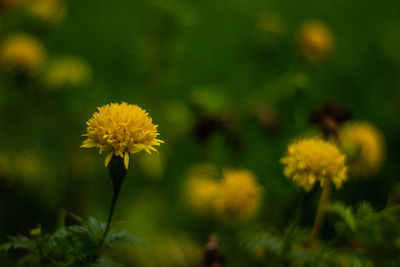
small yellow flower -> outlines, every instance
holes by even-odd
[[[10,69],[15,69],[23,71],[33,72],[41,68],[44,62],[46,55],[45,49],[41,43],[35,37],[28,34],[21,33],[17,33],[10,36],[3,41],[0,48],[0,61],[2,65]]]
[[[334,47],[333,35],[329,28],[323,23],[318,21],[308,21],[303,24],[300,29],[297,35],[297,40],[301,54],[303,58],[311,63],[319,63],[322,61],[330,54]]]
[[[261,187],[259,186],[253,173],[247,170],[226,170],[223,175],[223,179],[220,185],[215,203],[215,208],[218,215],[232,219],[241,219],[248,218],[255,214],[259,207],[262,193]]]
[[[33,236],[37,236],[41,234],[41,228],[40,226],[36,228],[30,230],[30,235]]]
[[[79,57],[66,55],[65,56],[61,56],[51,61],[48,65],[45,72],[44,77],[45,82],[48,86],[53,87],[58,87],[66,85],[69,86],[80,86],[89,83],[92,77],[92,70],[89,64],[83,59]]]
[[[55,23],[60,22],[65,18],[66,14],[66,5],[64,1],[65,0],[31,0],[27,2],[27,8],[30,13],[35,17],[43,21],[51,22]]]
[[[347,178],[347,168],[345,165],[345,157],[335,145],[317,138],[307,138],[295,142],[289,146],[287,155],[281,159],[281,162],[284,166],[284,175],[288,178],[293,180],[307,191],[311,190],[311,189],[318,180],[322,186],[326,179],[331,179],[338,189]]]
[[[142,149],[149,153],[158,150],[153,146],[158,146],[164,141],[157,139],[158,134],[157,129],[158,125],[154,125],[152,120],[148,113],[137,105],[133,105],[122,102],[121,104],[117,103],[112,103],[98,108],[98,112],[94,113],[87,123],[87,134],[83,134],[88,137],[83,143],[81,147],[85,148],[98,147],[100,152],[105,151],[109,152],[104,163],[107,167],[113,155],[118,156],[124,159],[125,168],[128,169],[129,163],[129,154],[140,152]]]
[[[190,209],[198,213],[204,215],[209,215],[213,214],[214,210],[214,202],[219,189],[218,172],[217,168],[213,165],[209,163],[201,163],[193,166],[187,171],[186,175],[187,179],[184,184],[183,188],[183,199]]]
[[[356,176],[365,176],[373,173],[379,169],[383,162],[385,151],[384,139],[378,128],[367,122],[348,122],[339,129],[339,137],[342,151],[346,154],[349,171]]]
[[[184,199],[188,206],[196,212],[202,214],[211,214],[213,211],[213,204],[215,200],[217,194],[219,190],[219,183],[215,180],[211,179],[208,177],[199,175],[201,176],[194,176],[189,178],[186,182],[184,186]]]

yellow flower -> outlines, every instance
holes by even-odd
[[[49,22],[54,22],[54,23],[62,21],[65,18],[66,14],[66,5],[64,1],[62,0],[30,0],[27,4],[27,8],[30,13],[35,17],[41,20]]]
[[[221,182],[215,204],[215,210],[218,215],[232,219],[241,219],[250,217],[255,214],[259,207],[262,191],[260,186],[259,186],[253,173],[247,170],[226,170],[223,175],[223,179]]]
[[[218,182],[205,176],[194,176],[189,178],[186,182],[184,186],[184,199],[188,206],[196,212],[203,214],[211,214],[213,210],[213,204],[215,200],[216,196],[218,192],[219,186]]]
[[[61,56],[53,60],[49,64],[46,71],[44,79],[47,85],[51,87],[59,87],[64,85],[71,86],[78,86],[83,85],[89,83],[92,77],[92,70],[89,64],[83,59],[79,57],[65,55],[67,56]]]
[[[0,60],[1,64],[10,69],[16,69],[21,71],[25,71],[32,72],[37,70],[41,68],[44,62],[46,54],[44,48],[40,42],[33,36],[26,34],[22,33],[18,33],[12,35],[5,39],[1,45],[0,50]]]
[[[121,104],[117,103],[112,103],[98,108],[98,112],[94,113],[87,123],[87,134],[84,134],[87,138],[81,147],[85,148],[98,147],[100,152],[105,151],[109,152],[104,163],[107,167],[113,155],[118,156],[124,159],[125,168],[128,169],[129,163],[129,154],[140,152],[142,149],[149,153],[158,150],[153,146],[159,146],[163,141],[157,139],[158,134],[157,129],[158,125],[154,125],[151,117],[149,117],[147,112],[136,105],[133,105],[122,102]]]
[[[339,130],[339,137],[342,151],[346,154],[348,166],[351,173],[357,176],[365,176],[378,170],[381,166],[384,158],[385,150],[384,139],[379,130],[374,126],[367,122],[350,122],[343,125]]]
[[[37,236],[41,234],[41,228],[40,226],[36,228],[30,230],[30,235],[33,236]]]
[[[219,189],[218,172],[217,168],[213,165],[208,163],[201,163],[193,166],[188,170],[186,175],[187,179],[184,184],[183,189],[183,199],[188,206],[194,211],[200,214],[205,215],[211,215],[214,211],[214,202]]]
[[[304,58],[311,63],[318,63],[325,59],[332,50],[333,50],[334,46],[333,34],[327,26],[321,22],[317,21],[308,21],[303,24],[300,29],[297,35],[297,40],[301,54]]]
[[[347,178],[347,168],[345,165],[345,157],[335,145],[317,138],[307,138],[295,142],[289,146],[287,155],[281,159],[281,162],[284,166],[284,175],[288,178],[293,180],[307,191],[311,190],[311,189],[318,180],[322,186],[326,179],[331,179],[338,189]]]

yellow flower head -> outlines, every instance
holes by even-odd
[[[201,163],[193,166],[188,170],[186,175],[187,179],[183,187],[183,199],[188,206],[194,211],[200,214],[207,215],[211,215],[214,211],[214,202],[219,189],[218,172],[217,168],[213,165],[209,163]]]
[[[56,23],[61,21],[65,18],[66,14],[66,5],[64,1],[62,0],[30,0],[27,4],[27,8],[30,13],[35,17],[43,21]]]
[[[348,122],[339,129],[339,136],[342,151],[346,154],[348,166],[351,173],[357,176],[365,176],[375,172],[381,167],[384,158],[385,150],[384,139],[379,130],[374,126],[367,122]]]
[[[33,36],[26,34],[22,33],[18,33],[10,36],[3,41],[0,47],[0,61],[2,65],[10,69],[15,69],[23,71],[33,72],[41,68],[44,62],[46,55],[45,50],[41,43]]]
[[[78,86],[83,85],[89,83],[92,77],[92,70],[89,64],[83,59],[79,57],[66,55],[59,57],[50,62],[47,68],[44,79],[47,85],[53,87],[59,87],[65,85],[74,86]]]
[[[217,181],[206,176],[199,175],[197,176],[193,176],[188,179],[184,185],[184,199],[188,206],[196,212],[202,214],[211,214],[213,210],[213,204],[215,200],[220,185]]]
[[[321,22],[315,21],[310,21],[303,24],[300,29],[297,35],[297,40],[301,54],[304,58],[311,63],[318,63],[325,59],[332,50],[333,50],[334,46],[333,34],[327,26]]]
[[[137,105],[133,105],[122,102],[121,104],[117,103],[113,103],[100,107],[96,113],[94,113],[87,123],[87,134],[84,134],[87,138],[81,147],[85,148],[98,147],[100,152],[105,151],[109,152],[104,163],[107,167],[113,155],[123,157],[126,169],[128,169],[129,163],[129,153],[136,153],[144,150],[149,153],[158,150],[153,146],[158,146],[164,141],[157,139],[158,134],[157,129],[158,125],[154,125],[152,120],[148,113]]]
[[[288,178],[293,180],[307,191],[311,190],[311,189],[318,180],[322,186],[326,179],[331,179],[338,189],[347,178],[347,168],[345,165],[345,157],[335,145],[317,138],[307,138],[295,142],[289,146],[287,155],[281,159],[281,162],[284,166],[284,175]]]
[[[41,228],[39,225],[39,227],[31,229],[30,231],[30,235],[33,236],[37,236],[41,235]]]
[[[260,186],[259,186],[253,173],[247,170],[225,170],[220,186],[215,204],[216,213],[223,217],[227,217],[231,219],[241,219],[251,217],[258,210],[260,203],[262,191]]]

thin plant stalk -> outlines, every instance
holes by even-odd
[[[326,179],[324,183],[319,203],[316,216],[314,222],[308,242],[308,247],[312,247],[317,239],[321,230],[324,221],[325,215],[325,207],[329,204],[332,188],[332,183],[331,179]]]
[[[110,227],[110,226],[114,212],[114,211],[119,194],[122,183],[118,184],[120,185],[116,185],[114,184],[112,200],[111,206],[108,217],[106,228],[99,245],[100,248],[102,246],[107,235],[109,231]]]
[[[105,231],[99,244],[100,248],[103,244],[106,238],[109,231],[116,204],[120,191],[122,184],[123,181],[126,175],[126,170],[122,158],[113,156],[109,164],[109,173],[111,178],[113,182],[113,193],[111,205],[109,213]]]

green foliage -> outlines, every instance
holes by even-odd
[[[400,227],[398,223],[400,212],[400,206],[388,207],[378,212],[373,209],[370,204],[364,202],[356,206],[355,209],[340,202],[336,202],[324,208],[328,215],[336,215],[332,217],[336,231],[333,238],[326,242],[321,242],[311,247],[307,246],[307,241],[308,231],[303,230],[297,225],[289,225],[283,235],[264,231],[255,233],[249,233],[243,236],[243,245],[244,249],[249,252],[257,259],[262,262],[267,260],[269,265],[273,262],[276,264],[287,264],[291,266],[384,266],[398,266],[400,247],[399,248]]]
[[[139,238],[131,235],[123,231],[113,231],[109,233],[101,246],[100,243],[106,227],[106,224],[91,217],[87,221],[80,217],[70,214],[79,224],[60,228],[51,234],[42,234],[40,228],[32,230],[30,237],[20,235],[9,237],[9,242],[2,245],[0,249],[6,252],[10,250],[21,250],[28,253],[19,262],[20,266],[106,266],[110,266],[111,262],[107,259],[101,256],[104,249],[112,247],[114,243],[118,241],[130,244],[134,241],[144,242]]]

